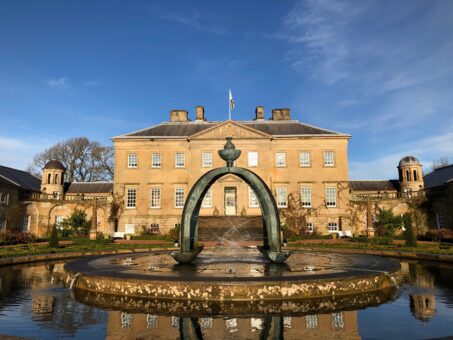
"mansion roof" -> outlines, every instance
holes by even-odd
[[[13,186],[22,190],[40,192],[40,187],[41,181],[40,179],[25,171],[20,170],[3,166],[0,166],[0,185],[4,185]]]
[[[137,131],[113,138],[132,138],[136,137],[159,138],[185,138],[200,134],[208,130],[210,131],[227,124],[233,125],[237,128],[242,128],[259,133],[263,136],[267,136],[271,137],[278,136],[323,136],[327,135],[336,136],[350,136],[341,133],[301,123],[297,120],[283,121],[235,121],[213,122],[200,121],[190,122],[166,122]]]
[[[429,188],[433,187],[440,186],[446,183],[446,182],[453,181],[453,164],[451,165],[450,165],[435,169],[434,171],[424,176],[424,180],[425,188]]]
[[[68,187],[65,191],[66,194],[80,194],[103,193],[113,193],[113,182],[73,182],[64,184]]]
[[[350,190],[353,191],[378,191],[382,192],[389,191],[399,191],[399,184],[398,180],[356,180],[349,182]]]

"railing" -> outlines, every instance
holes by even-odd
[[[381,200],[404,199],[409,200],[411,199],[425,197],[425,192],[423,191],[417,191],[413,192],[391,193],[384,193],[362,194],[351,194],[351,201],[368,201],[368,200],[372,201]]]
[[[42,193],[23,193],[20,198],[21,200],[30,201],[49,201],[56,202],[60,201],[71,202],[91,202],[96,201],[100,203],[107,202],[109,201],[109,197],[103,196],[94,196],[81,194],[71,195],[48,194]]]

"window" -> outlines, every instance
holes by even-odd
[[[284,328],[292,328],[292,318],[289,316],[285,316],[287,317],[283,317],[283,322]]]
[[[136,207],[137,189],[133,188],[129,188],[127,189],[126,202],[126,208],[134,208]]]
[[[413,177],[414,181],[417,181],[418,180],[417,175],[417,171],[415,170],[413,170]]]
[[[179,327],[180,320],[179,317],[172,316],[171,319],[171,323],[172,327]]]
[[[314,226],[312,222],[308,222],[306,227],[306,231],[309,233],[313,233],[314,229]]]
[[[308,152],[302,152],[299,154],[300,158],[300,166],[303,167],[310,167],[310,153]]]
[[[6,228],[6,219],[0,219],[0,231],[3,230],[7,229]]]
[[[0,193],[0,204],[3,204],[8,205],[9,198],[9,194],[7,193]]]
[[[157,328],[158,324],[158,316],[156,315],[147,314],[147,329],[150,329]]]
[[[54,180],[54,184],[59,184],[58,175],[59,174],[55,174]]]
[[[258,208],[259,206],[259,202],[255,193],[251,187],[248,187],[249,206],[251,208]]]
[[[254,167],[258,166],[258,152],[248,152],[248,166],[250,167]]]
[[[206,329],[211,329],[212,327],[212,323],[213,319],[211,318],[200,318],[199,321],[201,328]]]
[[[157,209],[161,207],[161,189],[159,188],[151,188],[151,208],[153,208]]]
[[[336,207],[336,188],[334,187],[326,187],[326,206],[329,207]]]
[[[184,192],[184,188],[176,188],[175,191],[175,208],[183,208],[184,206],[184,199],[185,201]]]
[[[444,228],[444,220],[443,215],[439,214],[437,214],[437,225],[439,229],[442,228]]]
[[[28,232],[29,231],[30,221],[30,216],[28,215],[26,216],[24,216],[23,221],[22,229],[24,232]]]
[[[332,151],[325,151],[324,154],[324,166],[334,166],[334,152]]]
[[[178,168],[184,168],[185,166],[185,154],[183,153],[176,153],[175,160],[175,167]]]
[[[55,224],[56,228],[60,230],[63,229],[62,223],[64,220],[64,216],[55,216]]]
[[[137,168],[138,166],[138,161],[137,154],[135,153],[132,153],[128,154],[128,168]]]
[[[302,207],[309,208],[312,206],[312,197],[311,188],[309,187],[301,187],[301,203]]]
[[[287,200],[286,191],[286,187],[278,187],[276,188],[277,196],[277,207],[282,208],[286,208],[287,206]]]
[[[410,171],[408,170],[406,170],[406,181],[411,181]]]
[[[212,152],[203,152],[202,155],[202,166],[205,167],[212,167],[213,163],[213,161]]]
[[[202,207],[205,208],[211,208],[212,206],[212,189],[210,188],[206,193],[203,199],[202,203]]]
[[[318,322],[317,315],[306,315],[306,328],[308,329],[312,329],[317,328]]]
[[[286,165],[286,154],[283,152],[280,152],[276,153],[276,166],[279,167],[285,167]]]
[[[51,184],[51,174],[48,174],[47,179],[47,184]]]
[[[338,231],[338,223],[336,222],[328,222],[328,226],[327,227],[329,232],[334,232]]]
[[[161,168],[161,154],[159,153],[152,153],[152,168]]]
[[[332,326],[334,328],[343,328],[344,326],[343,316],[342,312],[338,312],[340,313],[333,313],[331,314]]]
[[[133,320],[133,315],[129,313],[123,312],[121,312],[121,329],[128,329],[131,327]]]

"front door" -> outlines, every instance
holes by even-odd
[[[225,205],[225,215],[230,216],[235,215],[237,214],[236,210],[236,206],[237,194],[236,187],[225,187],[224,191],[225,195],[224,199]]]

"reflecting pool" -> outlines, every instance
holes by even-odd
[[[238,309],[232,308],[230,314],[212,312],[208,315],[201,306],[197,312],[189,315],[182,309],[173,315],[166,309],[154,304],[152,308],[130,303],[126,300],[117,304],[100,304],[96,295],[82,295],[62,285],[64,262],[50,262],[0,268],[0,338],[8,336],[33,339],[180,339],[247,339],[360,338],[388,339],[399,338],[432,338],[453,336],[453,266],[439,263],[421,262],[401,262],[404,284],[385,303],[357,309],[357,297],[353,296],[348,297],[350,303],[342,303],[328,310],[319,302],[319,307],[305,310],[285,308],[285,312],[265,312],[267,307],[247,309],[247,304]]]

